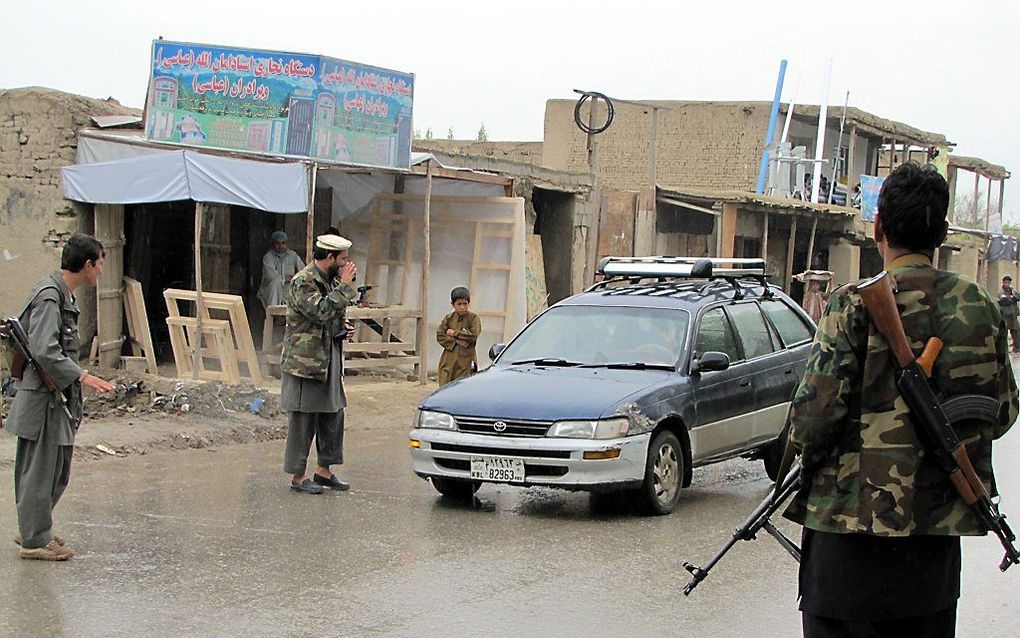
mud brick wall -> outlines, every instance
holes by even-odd
[[[60,179],[60,168],[74,163],[77,145],[76,136],[80,128],[90,125],[90,115],[137,114],[135,110],[124,107],[114,100],[98,100],[38,87],[0,90],[0,315],[11,314],[19,310],[29,289],[43,275],[58,268],[60,252],[67,237],[73,233],[92,230],[84,228],[80,213],[84,210],[63,198]]]
[[[459,153],[527,163],[535,165],[542,165],[542,142],[501,142],[461,140],[434,140],[415,140],[412,145],[415,152],[430,152]]]
[[[677,188],[754,190],[768,118],[768,104],[735,102],[686,102],[660,101],[648,103],[660,107],[658,125],[657,180],[658,185]],[[599,147],[599,173],[604,185],[622,189],[634,189],[648,184],[652,122],[652,108],[614,102],[615,118],[609,129],[595,137]],[[543,164],[551,168],[587,173],[586,135],[574,124],[574,100],[550,100],[546,102]],[[601,103],[595,119],[596,126],[604,121],[606,107]],[[585,105],[581,116],[587,121],[588,109]]]

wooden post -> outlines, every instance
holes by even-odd
[[[813,248],[815,240],[818,219],[818,215],[816,212],[813,216],[811,229],[807,253],[806,270],[810,270],[812,267]]]
[[[795,246],[798,221],[798,217],[794,215],[792,223],[788,242],[786,264],[786,269],[784,287],[786,293],[790,294],[793,271],[794,248]]]
[[[193,355],[192,376],[193,380],[199,380],[201,360],[201,346],[203,334],[203,316],[204,310],[202,280],[201,247],[201,235],[203,212],[204,207],[202,202],[196,202],[195,215],[194,261],[196,302],[196,330],[192,340]]]
[[[986,230],[989,230],[990,223],[991,203],[992,180],[989,177],[988,181],[986,199]]]
[[[1004,178],[999,180],[999,186],[1000,184],[999,192],[998,209],[1000,220],[1000,225],[1002,222],[1003,202],[1004,198]]]
[[[763,214],[763,229],[761,251],[761,258],[767,261],[768,257],[767,249],[768,245],[769,227],[769,213],[766,209]]]
[[[420,299],[421,315],[418,326],[418,335],[416,347],[420,362],[419,369],[419,384],[423,385],[427,383],[428,361],[427,357],[428,347],[428,330],[429,326],[428,317],[429,275],[431,253],[430,242],[430,206],[433,181],[433,160],[429,159],[426,168],[426,187],[424,209],[424,244]]]
[[[951,224],[955,222],[956,190],[957,186],[957,176],[958,168],[953,166],[948,166],[948,173],[949,199],[948,213],[948,217]]]
[[[719,257],[734,257],[735,234],[736,230],[738,209],[736,203],[724,203],[723,208],[722,215],[717,218],[719,226],[720,241],[719,250],[720,250]]]
[[[314,216],[315,200],[314,196],[316,183],[317,171],[317,163],[313,162],[309,165],[311,174],[310,185],[310,190],[308,202],[308,209],[306,219],[306,263],[312,261],[313,246],[315,241],[314,232]]]
[[[979,175],[976,171],[974,174],[974,188],[972,205],[974,214],[973,219],[974,223],[977,223],[979,219],[978,213],[979,181]],[[986,232],[988,230],[986,222],[985,228]]]

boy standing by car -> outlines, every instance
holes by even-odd
[[[438,343],[444,348],[438,367],[438,380],[440,386],[464,377],[470,376],[477,368],[477,361],[475,348],[477,340],[481,333],[481,321],[477,315],[469,311],[470,297],[469,290],[464,287],[456,287],[451,292],[451,302],[454,312],[445,316],[438,326],[436,334]]]

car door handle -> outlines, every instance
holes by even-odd
[[[786,375],[789,375],[794,373],[794,370],[792,369],[788,369],[784,371],[785,376]]]
[[[752,384],[751,383],[750,379],[742,379],[739,383],[740,388],[741,387],[748,387]]]

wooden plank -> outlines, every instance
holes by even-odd
[[[225,320],[204,319],[200,321],[198,317],[169,317],[165,320],[172,333],[176,331],[186,339],[181,353],[182,357],[177,360],[177,350],[175,346],[175,357],[179,371],[183,368],[182,362],[189,362],[188,370],[193,378],[200,380],[220,380],[230,384],[240,383],[240,376],[237,365],[237,360],[231,334],[231,323]],[[207,370],[204,361],[208,357],[217,359],[220,371]],[[208,348],[202,348],[202,339],[203,335],[211,338]]]
[[[384,319],[388,317],[402,319],[417,318],[421,316],[420,310],[416,308],[408,308],[400,306],[391,306],[380,308],[368,308],[352,307],[347,310],[346,316],[348,320],[355,319]]]
[[[409,356],[405,357],[391,356],[392,357],[373,359],[357,359],[345,360],[344,365],[345,369],[354,369],[374,367],[390,367],[408,365],[417,365],[421,363],[421,358],[417,356]]]
[[[345,344],[343,348],[344,352],[375,353],[386,354],[392,352],[414,352],[416,344],[403,342],[361,342],[359,343],[351,343]]]
[[[146,370],[149,374],[158,375],[158,369],[144,299],[141,283],[129,277],[124,277],[124,303],[129,319],[129,331],[131,332],[133,350],[136,343],[141,352],[136,354],[144,356],[146,363]]]

